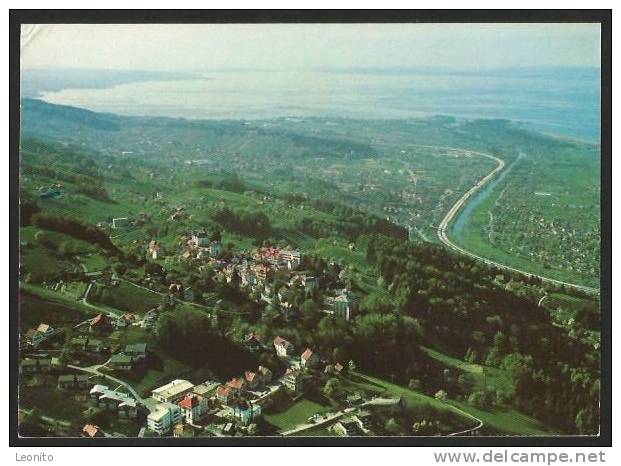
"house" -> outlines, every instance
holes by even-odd
[[[270,383],[272,380],[273,376],[272,371],[268,368],[263,366],[259,366],[257,371],[261,379],[261,383],[266,384]]]
[[[119,418],[132,419],[136,417],[138,412],[137,404],[134,398],[125,393],[110,389],[106,386],[102,385],[96,385],[91,388],[89,395],[93,405],[105,410],[116,413]]]
[[[190,239],[188,243],[191,247],[199,248],[208,247],[210,246],[210,239],[206,236],[204,236],[204,233],[192,233]]]
[[[294,351],[294,345],[278,335],[273,342],[275,348],[278,356],[282,357],[286,357],[292,355]]]
[[[152,431],[160,435],[163,435],[171,431],[174,426],[182,421],[182,412],[180,406],[166,402],[157,405],[155,410],[147,416],[147,427]]]
[[[53,328],[49,325],[44,323],[40,323],[36,329],[29,329],[25,335],[27,343],[33,346],[37,346],[52,336],[56,333]]]
[[[300,359],[300,363],[302,368],[312,368],[316,366],[319,362],[318,356],[308,347],[302,354]]]
[[[271,279],[273,275],[273,271],[272,268],[266,265],[262,264],[257,264],[254,268],[254,272],[256,276],[259,281],[264,282],[268,280],[268,278]]]
[[[69,374],[67,375],[62,375],[58,377],[57,388],[60,390],[64,390],[81,389],[86,388],[89,384],[89,374]]]
[[[192,383],[186,380],[181,379],[177,379],[165,385],[152,391],[152,397],[157,400],[163,403],[175,402],[180,399],[194,387]]]
[[[125,228],[130,226],[130,222],[129,218],[123,217],[119,218],[113,218],[112,224],[112,228],[115,229]]]
[[[281,384],[288,390],[296,395],[302,391],[303,387],[302,375],[300,371],[288,369],[284,376],[280,380]]]
[[[205,398],[209,398],[211,396],[215,394],[217,389],[220,384],[218,382],[210,381],[206,381],[201,384],[197,385],[192,388],[191,393],[196,394]]]
[[[348,321],[352,318],[352,314],[357,310],[358,300],[354,294],[347,290],[343,290],[339,295],[334,298],[333,303],[333,308],[335,316],[338,318]]]
[[[100,430],[98,426],[91,424],[87,424],[83,427],[82,431],[82,435],[89,438],[103,437],[104,435],[102,431]]]
[[[41,338],[39,334],[36,329],[29,329],[24,335],[24,337],[27,343],[33,346],[37,346],[41,341]]]
[[[90,332],[101,333],[109,331],[113,328],[113,323],[112,318],[106,315],[102,314],[98,314],[97,316],[93,318],[90,322],[89,328]]]
[[[254,272],[251,268],[248,267],[243,269],[242,270],[240,274],[241,282],[242,286],[253,288],[257,282],[257,278]]]
[[[118,371],[131,371],[133,367],[134,361],[132,357],[122,353],[112,355],[107,364],[110,369]]]
[[[221,385],[217,388],[216,393],[216,398],[222,403],[228,405],[234,397],[231,388],[225,385]]]
[[[357,405],[362,403],[365,401],[360,393],[349,393],[346,397],[346,403],[351,406]]]
[[[149,256],[154,260],[156,260],[161,257],[161,246],[155,240],[151,240],[148,245],[147,250]]]
[[[146,352],[147,347],[147,343],[137,343],[133,344],[127,344],[123,352],[126,355],[131,357],[135,361],[142,360],[146,358],[147,350]]]
[[[208,410],[208,399],[202,396],[192,393],[187,393],[178,404],[181,409],[183,419],[188,423],[192,424],[198,421]]]
[[[190,438],[195,437],[196,432],[195,428],[188,424],[184,424],[178,423],[173,428],[173,438]]]
[[[234,397],[237,397],[242,393],[240,392],[246,388],[246,382],[244,379],[240,378],[233,378],[226,383],[226,386],[230,388]]]
[[[27,358],[22,361],[21,366],[22,373],[27,374],[43,374],[51,372],[51,359],[44,358],[42,359],[35,359]]]
[[[333,372],[338,375],[342,373],[345,367],[340,363],[338,362],[334,364],[333,368]]]
[[[301,260],[301,253],[296,250],[281,250],[279,254],[279,259],[287,263],[288,269],[293,270],[297,268],[300,264]]]
[[[370,433],[373,426],[373,419],[372,415],[369,411],[360,409],[355,416],[354,414],[353,420],[356,421],[360,429],[366,434]]]
[[[336,433],[341,436],[363,436],[366,434],[362,431],[358,422],[352,418],[347,418],[341,420],[332,426],[331,429]]]
[[[257,387],[260,383],[260,377],[257,373],[250,371],[246,371],[244,375],[245,380],[247,385],[249,389],[253,389]]]
[[[319,282],[317,278],[313,276],[305,275],[305,274],[301,276],[301,281],[302,285],[307,292],[310,292],[318,288],[319,284]]]
[[[233,413],[235,418],[239,420],[242,424],[247,426],[257,419],[261,416],[261,405],[250,402],[244,399],[238,399],[233,405]]]
[[[216,258],[220,254],[222,250],[222,246],[221,242],[217,241],[215,241],[210,244],[209,249],[209,254],[211,258]]]
[[[120,317],[122,321],[125,326],[129,326],[138,321],[139,320],[139,316],[137,314],[133,313],[126,313]]]
[[[252,352],[256,352],[260,350],[262,346],[262,345],[258,336],[253,332],[252,332],[246,336],[243,343],[245,348],[249,351]]]
[[[171,283],[169,286],[169,294],[173,295],[181,293],[183,289],[183,286],[179,283]]]

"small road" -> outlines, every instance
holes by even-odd
[[[449,403],[446,404],[460,414],[473,420],[477,423],[474,427],[460,431],[448,434],[448,436],[462,436],[473,432],[483,427],[485,423],[480,419],[465,411]]]
[[[110,308],[103,308],[88,302],[87,299],[93,283],[89,283],[86,291],[83,297],[79,299],[79,302],[86,306],[95,310],[100,313],[112,318],[119,319],[121,318],[121,314],[117,313]],[[90,318],[77,324],[73,328],[75,329],[87,324],[93,319]]]
[[[351,413],[360,408],[367,406],[390,406],[400,403],[400,398],[375,398],[359,405],[355,407],[346,408],[332,415],[327,417],[320,421],[315,423],[307,423],[299,425],[294,428],[281,433],[282,436],[286,436],[294,434],[313,428],[320,427],[335,421],[345,415]]]
[[[139,403],[143,405],[151,412],[155,411],[158,401],[151,398],[144,398],[138,394],[134,388],[129,383],[105,373],[98,371],[103,365],[99,365],[87,367],[81,367],[73,365],[67,365],[67,367],[76,370],[105,378],[113,381],[126,388],[135,399]]]
[[[450,240],[446,233],[450,224],[461,209],[472,196],[501,172],[505,166],[505,162],[499,158],[489,154],[475,151],[444,147],[443,149],[481,156],[494,160],[498,164],[493,170],[480,180],[461,197],[455,203],[449,210],[438,226],[437,231],[437,235],[440,241],[450,249],[494,267],[517,273],[527,277],[537,277],[543,282],[575,289],[592,294],[599,294],[599,290],[594,288],[558,280],[546,277],[515,268],[486,258],[467,250],[457,245]]]
[[[119,278],[119,281],[127,283],[141,289],[160,296],[165,297],[170,295],[163,292],[151,289],[139,284],[129,280],[123,278]],[[188,305],[207,311],[208,311],[210,316],[213,309],[203,305],[197,303],[176,298],[173,298],[176,303]],[[220,314],[239,315],[247,315],[247,312],[242,312],[219,309],[217,312]]]

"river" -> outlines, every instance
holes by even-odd
[[[452,234],[459,242],[463,242],[463,231],[475,209],[485,200],[504,179],[506,176],[525,155],[525,153],[520,150],[517,157],[493,180],[468,200],[465,206],[458,215],[451,229]]]

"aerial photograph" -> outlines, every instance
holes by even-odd
[[[182,439],[325,438],[326,443],[356,437],[598,437],[601,424],[600,222],[601,218],[601,23],[397,23],[21,24],[19,79],[19,278],[16,282],[16,363],[17,431],[20,438],[103,439],[159,439],[173,445]]]

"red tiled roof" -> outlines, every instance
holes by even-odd
[[[99,430],[98,426],[91,424],[86,424],[83,428],[83,432],[92,437],[96,436],[99,431]]]
[[[93,326],[101,324],[105,324],[109,323],[109,319],[106,315],[102,314],[98,314],[96,317],[91,320],[90,325]]]
[[[199,404],[200,400],[199,396],[195,394],[187,394],[179,403],[179,407],[187,409],[191,409]]]
[[[255,379],[256,375],[255,373],[250,371],[246,371],[245,373],[245,377],[248,382],[252,382]]]
[[[311,357],[313,355],[313,351],[309,348],[307,348],[303,353],[301,356],[302,359],[306,361],[308,361]]]

